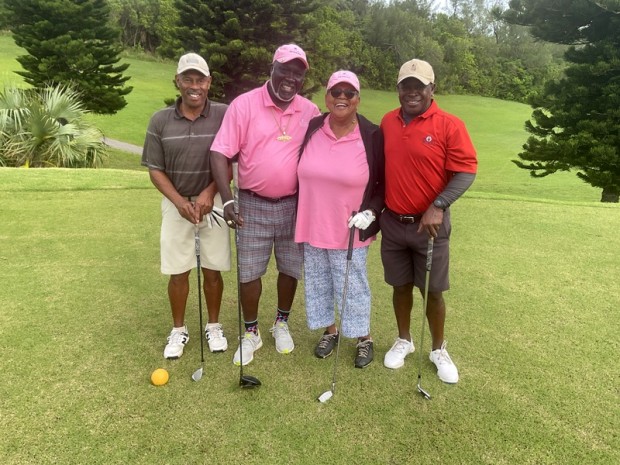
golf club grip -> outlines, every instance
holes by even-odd
[[[197,225],[195,227],[195,253],[196,257],[200,258],[200,244],[199,229]]]
[[[239,206],[238,204],[239,200],[239,196],[238,173],[238,162],[232,162],[233,185],[233,199],[234,197],[233,210],[237,216],[239,212]]]
[[[347,254],[347,260],[349,261],[352,259],[353,247],[355,231],[356,228],[353,226],[350,228],[349,235]],[[354,210],[351,214],[352,218],[356,213]]]
[[[432,257],[434,244],[434,237],[430,236],[428,241],[427,248],[426,266],[426,270],[429,271],[431,270],[432,261]]]

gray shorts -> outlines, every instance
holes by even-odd
[[[253,281],[261,277],[266,273],[268,264],[274,251],[278,271],[294,278],[301,279],[301,273],[303,262],[303,256],[302,245],[294,242],[294,231],[296,220],[297,196],[283,198],[275,203],[242,191],[239,194],[239,212],[244,221],[243,227],[238,229],[238,238],[237,251],[239,259],[240,275],[240,282],[245,283]]]
[[[425,288],[426,259],[428,240],[427,231],[417,232],[420,223],[404,224],[398,221],[393,215],[386,211],[380,217],[381,233],[381,256],[383,264],[385,282],[392,286],[402,286],[412,283],[421,290]],[[449,289],[449,240],[451,231],[450,213],[447,209],[444,215],[443,222],[434,241],[431,270],[429,284],[429,292],[442,292]]]

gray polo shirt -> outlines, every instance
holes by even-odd
[[[210,148],[217,131],[220,127],[227,105],[208,100],[200,116],[194,122],[187,119],[179,112],[180,97],[174,105],[158,111],[151,117],[146,134],[141,164],[149,168],[164,171],[181,196],[196,196],[209,185],[212,180],[209,162]]]

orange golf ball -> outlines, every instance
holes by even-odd
[[[158,386],[162,386],[166,384],[168,382],[169,378],[169,374],[166,369],[160,368],[155,370],[154,370],[152,374],[151,375],[151,381],[153,385]]]

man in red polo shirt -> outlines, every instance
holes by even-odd
[[[402,367],[406,356],[414,351],[410,330],[410,318],[413,302],[413,287],[418,287],[423,293],[425,285],[426,257],[429,235],[434,237],[433,261],[428,293],[427,315],[432,337],[431,361],[436,365],[439,378],[446,383],[458,383],[458,371],[447,352],[444,331],[446,308],[442,293],[449,289],[449,240],[451,228],[449,207],[473,184],[477,167],[476,153],[463,121],[439,109],[433,98],[435,87],[434,71],[429,63],[416,58],[403,64],[398,75],[397,86],[401,107],[386,114],[381,123],[385,141],[385,162],[386,210],[380,221],[382,233],[381,253],[386,282],[393,287],[393,303],[399,334],[394,344],[384,357],[384,366],[394,369]]]

